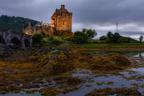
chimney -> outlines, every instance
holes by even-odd
[[[56,9],[56,13],[58,10],[59,9]]]
[[[61,5],[61,9],[65,9],[65,5]]]

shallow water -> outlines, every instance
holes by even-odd
[[[127,52],[129,53],[124,53],[124,55],[131,57],[140,58],[144,58],[144,52]]]
[[[127,76],[131,76],[135,75],[136,76],[140,74],[142,75],[141,71],[142,72],[144,72],[144,68],[142,69],[143,68],[139,68],[135,69],[130,69],[130,70],[125,72],[121,72],[121,74],[117,75],[109,75],[111,74],[103,75],[95,75],[95,76],[90,73],[90,74],[88,73],[84,75],[81,73],[85,73],[83,72],[74,73],[73,76],[76,77],[86,80],[87,82],[82,85],[78,90],[65,94],[61,94],[58,96],[84,96],[92,91],[96,89],[111,88],[128,88],[137,87],[138,91],[142,94],[144,94],[144,88],[140,87],[140,86],[144,84],[144,78],[139,80],[134,80],[136,79],[131,80],[127,80],[126,78]],[[131,73],[132,70],[134,74]],[[81,76],[82,74],[82,78]],[[144,74],[143,75],[144,77]]]
[[[77,71],[73,73],[73,77],[76,77],[81,79],[85,81],[87,81],[86,82],[82,84],[80,88],[76,90],[65,94],[61,93],[57,96],[84,96],[92,91],[96,89],[103,88],[131,88],[136,87],[139,92],[144,95],[144,67],[140,66],[142,67],[137,68],[133,68],[128,70],[123,71],[116,75],[112,74],[105,74],[101,75],[97,74],[93,74],[92,72],[87,70],[83,70]],[[22,92],[18,93],[14,93],[0,94],[0,96],[41,96],[41,95],[38,91],[36,92],[30,93]],[[130,53],[125,56],[127,56],[131,57],[136,60],[140,63],[144,64],[144,53],[137,52],[137,54],[135,53]],[[45,81],[43,81],[45,86],[50,85]],[[27,89],[28,91],[31,89]],[[131,54],[133,55],[130,55]]]
[[[144,95],[144,66],[142,67],[129,69],[119,73],[120,74],[115,75],[109,74],[99,75],[93,74],[90,72],[86,70],[82,70],[78,72],[76,72],[72,75],[75,77],[79,77],[78,78],[88,81],[82,85],[79,89],[72,92],[70,92],[66,94],[59,94],[59,96],[84,96],[89,93],[96,89],[111,88],[134,88],[136,87],[139,92],[143,95]],[[129,53],[125,55],[128,56],[136,60],[137,62],[138,60],[138,64],[144,64],[144,53],[138,52],[136,53],[138,54],[134,53]]]

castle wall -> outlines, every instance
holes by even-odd
[[[64,16],[59,16],[57,17],[56,26],[56,30],[59,31],[66,31],[71,32],[72,28],[71,26],[72,24],[72,20],[71,19],[72,17],[68,15],[64,14],[62,15]]]
[[[26,29],[25,27],[24,33],[31,35],[34,34],[43,32],[44,33],[49,36],[56,35],[61,35],[59,34],[66,35],[71,35],[72,33],[72,13],[67,10],[64,5],[63,6],[62,4],[60,9],[56,9],[56,10],[52,16],[51,15],[51,20],[50,25],[41,24],[38,26],[36,26],[32,27],[30,23]]]

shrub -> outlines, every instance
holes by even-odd
[[[43,38],[43,43],[46,45],[59,45],[63,43],[64,41],[61,37],[55,36],[51,37],[49,37]]]
[[[44,34],[42,33],[38,33],[34,35],[32,39],[33,39],[33,45],[37,46],[41,46],[43,42],[42,41],[44,37]]]

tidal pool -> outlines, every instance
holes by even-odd
[[[81,72],[77,72],[73,74],[73,76],[78,78],[86,80],[87,82],[82,85],[81,86],[79,89],[72,92],[70,92],[66,94],[59,94],[59,96],[84,96],[92,91],[96,89],[113,88],[134,88],[136,87],[139,92],[144,95],[144,78],[139,80],[135,79],[129,80],[127,79],[127,75],[128,77],[133,76],[139,76],[140,73],[142,76],[141,72],[144,72],[144,68],[142,69],[143,68],[138,68],[136,69],[131,69],[127,71],[121,72],[120,74],[116,75],[109,74],[101,75],[93,75],[87,71],[84,73],[83,71]],[[89,73],[86,74],[86,72],[87,72]],[[133,73],[130,72],[133,71]],[[144,74],[143,75],[144,77]]]

